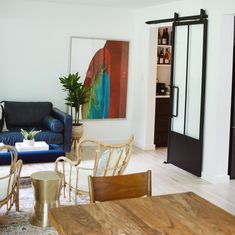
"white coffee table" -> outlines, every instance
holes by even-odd
[[[33,145],[27,145],[23,142],[16,142],[15,144],[15,148],[16,148],[18,152],[35,151],[40,151],[49,150],[49,146],[46,142],[42,141],[35,141]]]

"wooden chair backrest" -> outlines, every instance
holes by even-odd
[[[103,176],[118,175],[122,175],[127,166],[131,156],[133,141],[133,136],[130,136],[126,142],[121,144],[110,144],[94,140],[85,139],[80,141],[77,148],[77,161],[74,165],[79,165],[83,158],[82,155],[89,155],[93,157],[94,163],[93,176]],[[83,147],[87,148],[87,145],[93,146],[93,151],[91,151],[87,154]]]
[[[89,186],[90,202],[93,203],[97,201],[101,202],[104,201],[116,200],[123,199],[140,197],[145,196],[152,196],[151,185],[151,171],[149,170],[146,172],[136,173],[132,174],[112,176],[103,176],[99,177],[93,176],[89,176],[88,181],[89,179]]]

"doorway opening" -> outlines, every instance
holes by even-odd
[[[157,49],[156,84],[155,121],[154,142],[156,149],[161,148],[167,148],[168,140],[169,121],[170,115],[170,96],[171,78],[172,46],[172,28],[171,24],[166,26],[161,26],[157,29],[157,33],[156,37],[157,41],[156,43]]]

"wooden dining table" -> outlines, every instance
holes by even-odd
[[[55,227],[59,234],[66,235],[154,235],[235,235],[235,216],[220,208],[192,192],[181,193],[141,198],[127,199],[90,204],[70,206],[50,209],[49,214],[50,221]]]

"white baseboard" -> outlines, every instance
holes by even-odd
[[[143,150],[155,150],[155,145],[154,144],[150,145],[143,145],[134,141],[134,146],[135,146]]]
[[[202,174],[201,178],[213,184],[225,183],[229,183],[230,182],[230,178],[229,175],[210,175],[202,172]]]

